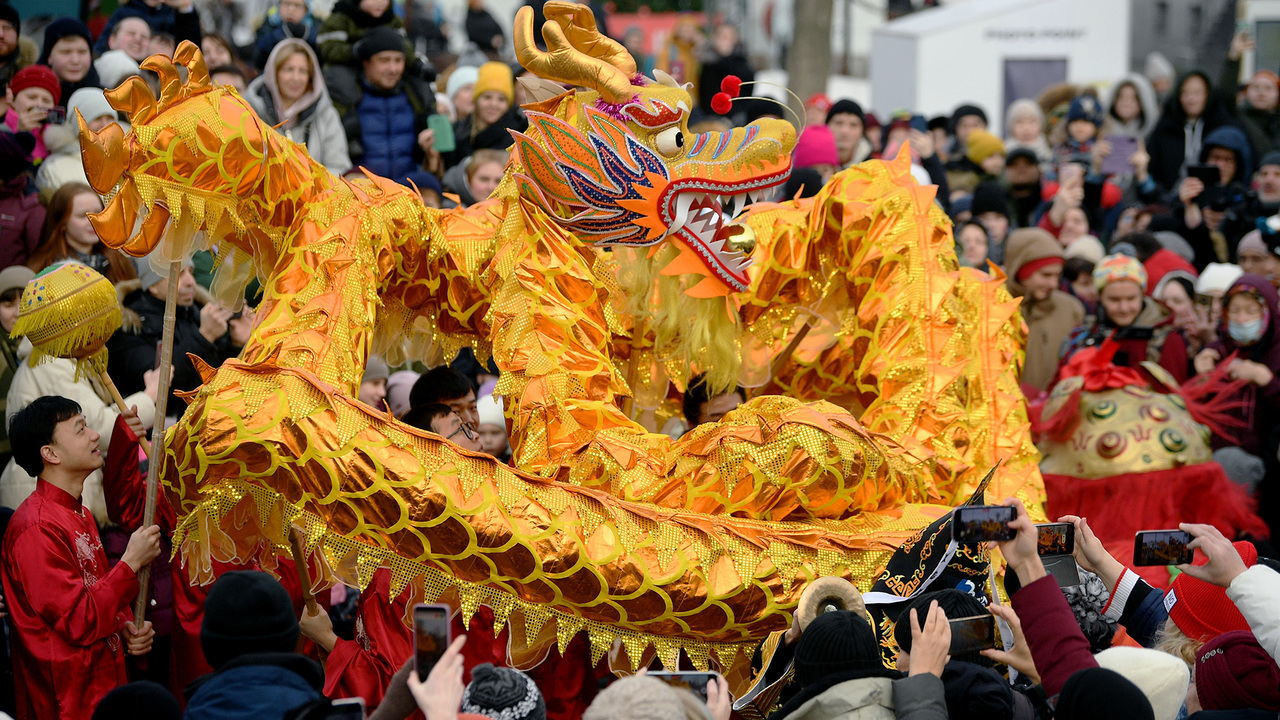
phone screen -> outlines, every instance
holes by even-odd
[[[1134,564],[1138,566],[1157,566],[1187,564],[1192,562],[1195,552],[1186,546],[1194,539],[1188,532],[1178,530],[1139,531],[1135,536],[1134,555]]]
[[[648,676],[664,682],[670,685],[687,689],[695,694],[705,703],[707,699],[707,686],[717,677],[718,673],[712,672],[690,671],[681,671],[677,672],[648,672]]]
[[[996,639],[994,629],[994,617],[990,615],[980,615],[971,617],[957,619],[949,621],[952,634],[949,652],[953,655],[960,653],[973,652],[985,649],[994,649],[996,645]]]
[[[439,660],[451,642],[450,607],[442,604],[419,604],[414,607],[415,665],[419,678],[424,681],[430,671]]]
[[[1074,553],[1074,525],[1070,523],[1048,523],[1036,525],[1038,534],[1038,552],[1040,556],[1053,555],[1068,555]]]
[[[1102,162],[1101,171],[1104,176],[1127,174],[1133,171],[1131,159],[1138,149],[1138,139],[1126,136],[1113,135],[1105,138],[1111,149],[1110,153]]]
[[[325,720],[366,720],[366,707],[363,698],[356,698],[342,699],[333,701],[328,711],[324,716]]]
[[[971,544],[992,541],[1007,541],[1016,537],[1016,530],[1008,527],[1008,523],[1014,521],[1017,516],[1015,508],[1004,506],[962,506],[953,510],[952,527],[952,538],[956,543]]]
[[[922,115],[917,114],[910,116],[909,125],[911,129],[920,131],[921,132],[928,132],[927,119]]]
[[[66,109],[63,107],[55,107],[49,110],[44,121],[47,124],[51,124],[60,125],[65,123],[66,117]]]

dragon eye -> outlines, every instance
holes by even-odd
[[[679,127],[674,126],[662,131],[655,136],[655,145],[660,152],[668,157],[672,157],[681,152],[685,144],[684,136]]]

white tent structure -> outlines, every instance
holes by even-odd
[[[1130,0],[966,0],[919,12],[891,22],[874,31],[871,61],[871,82],[875,111],[883,116],[903,107],[928,116],[951,113],[956,106],[970,102],[986,109],[993,132],[1003,133],[1003,110],[1016,99],[1035,96],[1042,88],[1058,82],[1089,83],[1107,87],[1129,70]]]

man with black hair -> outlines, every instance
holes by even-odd
[[[835,141],[840,162],[837,170],[842,170],[857,164],[869,158],[874,151],[872,144],[865,136],[866,113],[857,102],[849,99],[841,99],[834,103],[828,111],[826,118],[826,124]]]
[[[409,402],[411,408],[434,403],[446,405],[460,416],[462,420],[474,430],[478,426],[479,418],[475,388],[467,378],[459,372],[448,366],[439,366],[424,373],[415,383],[410,392]]]
[[[728,413],[746,401],[745,392],[739,387],[729,392],[711,396],[709,394],[704,375],[700,374],[691,379],[683,399],[683,413],[690,430],[700,424],[717,422]]]
[[[15,462],[38,479],[36,490],[16,509],[0,548],[4,595],[10,614],[18,719],[88,718],[98,701],[112,689],[127,682],[124,652],[137,656],[149,652],[155,634],[149,621],[137,628],[128,609],[138,590],[137,573],[160,553],[160,531],[156,524],[133,532],[120,562],[110,569],[93,517],[79,500],[86,477],[103,465],[96,432],[87,425],[78,403],[63,397],[43,396],[16,413],[9,428]]]

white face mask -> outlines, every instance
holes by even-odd
[[[1238,344],[1243,345],[1250,345],[1259,341],[1261,338],[1265,329],[1262,318],[1242,323],[1234,322],[1228,322],[1228,333],[1233,340]]]

